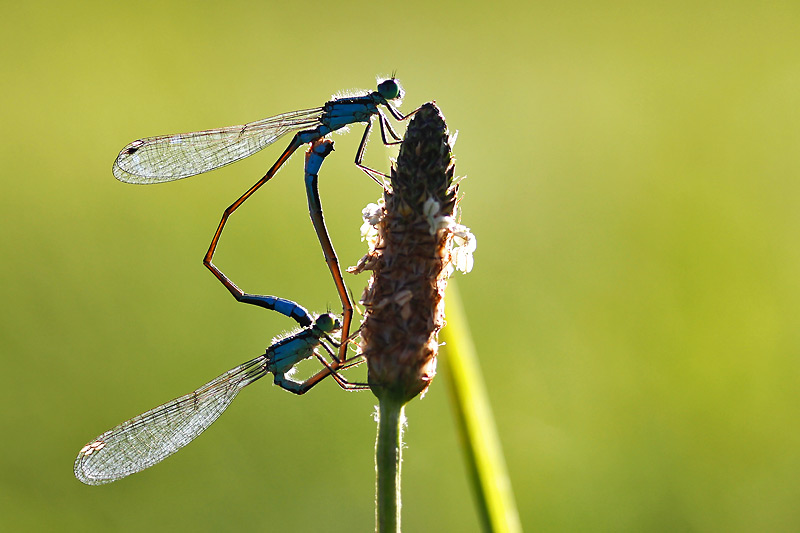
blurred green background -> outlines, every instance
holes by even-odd
[[[343,394],[331,381],[299,399],[263,381],[244,392],[225,416],[191,446],[156,468],[106,487],[86,487],[72,477],[72,461],[83,443],[125,419],[179,395],[259,353],[293,322],[276,314],[237,304],[200,262],[223,209],[264,173],[289,139],[225,170],[168,185],[137,187],[116,182],[110,164],[122,146],[139,137],[231,125],[321,104],[337,91],[375,87],[375,77],[395,71],[407,90],[404,112],[435,98],[459,139],[454,150],[463,184],[463,221],[479,237],[475,270],[458,280],[494,408],[524,529],[532,531],[800,531],[800,359],[800,253],[796,242],[800,225],[800,9],[796,2],[435,3],[195,2],[6,2],[2,9],[1,249],[2,441],[0,452],[0,529],[6,531],[106,529],[115,531],[226,530],[370,531],[373,526],[374,398],[368,393]],[[247,291],[288,296],[319,312],[339,305],[306,213],[300,156],[296,157],[230,221],[216,263]],[[477,531],[479,527],[443,379],[437,379],[426,397],[408,406],[403,519],[406,531]],[[337,151],[326,163],[320,180],[327,219],[342,265],[353,265],[366,249],[359,239],[360,211],[380,190],[351,165],[361,131],[334,136]],[[395,153],[373,139],[366,160],[381,169]],[[347,276],[356,296],[366,279]]]

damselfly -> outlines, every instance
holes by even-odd
[[[273,343],[264,354],[232,369],[192,392],[148,411],[129,420],[100,435],[81,449],[74,463],[74,475],[85,484],[96,485],[109,483],[149,468],[185,446],[212,424],[226,409],[241,389],[270,373],[274,374],[274,384],[296,394],[303,394],[328,375],[332,375],[338,384],[344,389],[357,389],[365,386],[347,382],[316,349],[321,345],[336,362],[335,352],[329,345],[340,345],[329,335],[340,328],[340,322],[332,314],[323,314],[316,318],[312,325]],[[305,381],[300,382],[290,379],[289,372],[301,361],[312,357],[319,359],[325,367]],[[336,364],[338,369],[344,369],[361,361],[355,359]]]
[[[286,113],[247,124],[198,132],[150,137],[132,142],[121,151],[114,163],[113,172],[116,178],[126,183],[143,184],[167,182],[210,171],[254,154],[290,132],[297,132],[288,146],[266,174],[224,211],[203,262],[238,300],[244,294],[211,262],[221,234],[229,216],[258,189],[271,178],[300,146],[319,140],[328,134],[349,125],[362,122],[367,123],[355,159],[355,164],[375,180],[379,173],[361,164],[373,117],[377,116],[384,144],[397,144],[401,139],[392,128],[381,107],[385,108],[399,122],[414,114],[403,115],[390,102],[402,98],[402,88],[394,77],[378,83],[377,90],[362,96],[335,98],[318,108]],[[344,332],[348,332],[352,314],[352,304],[340,275],[336,274],[331,266],[335,284],[343,305]],[[326,249],[324,242],[331,243],[323,224],[314,223],[327,260],[332,249]],[[321,219],[321,207],[316,193],[316,204],[312,206],[312,194],[307,188],[313,221],[317,208]],[[338,359],[342,362],[345,358],[346,343],[342,343]],[[387,131],[393,140],[387,139]]]

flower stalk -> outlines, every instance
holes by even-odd
[[[454,167],[450,139],[444,119],[435,104],[429,103],[420,108],[410,122],[381,205],[370,204],[364,211],[365,227],[371,250],[351,272],[372,270],[372,276],[362,298],[365,314],[360,333],[360,352],[367,361],[369,386],[379,401],[379,428],[376,447],[376,518],[378,532],[400,531],[400,468],[402,444],[403,405],[428,388],[435,374],[439,332],[444,324],[444,295],[448,277],[454,267],[471,268],[474,239],[457,254],[452,253],[454,241],[463,245],[472,237],[467,228],[455,223],[458,186],[453,183]]]

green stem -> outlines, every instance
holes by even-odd
[[[401,488],[402,425],[404,418],[404,412],[403,403],[390,395],[384,395],[379,402],[379,419],[376,452],[376,530],[380,533],[394,533],[400,531]]]

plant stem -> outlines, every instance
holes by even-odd
[[[404,418],[404,403],[388,395],[379,400],[379,418],[376,448],[376,516],[377,532],[382,533],[394,533],[400,531],[401,474],[402,448],[402,426]]]
[[[379,220],[373,224],[377,231],[376,240],[370,243],[370,252],[352,271],[372,270],[373,274],[362,298],[365,309],[364,320],[360,329],[360,352],[367,361],[369,386],[379,401],[379,426],[376,447],[376,529],[380,532],[395,533],[400,531],[400,472],[403,405],[427,389],[435,375],[438,333],[444,324],[444,295],[447,282],[445,267],[451,259],[453,237],[445,228],[453,218],[457,201],[457,186],[453,184],[454,166],[449,137],[444,118],[434,104],[430,103],[420,107],[409,123],[396,164],[391,170],[390,183],[384,192],[384,205]]]

